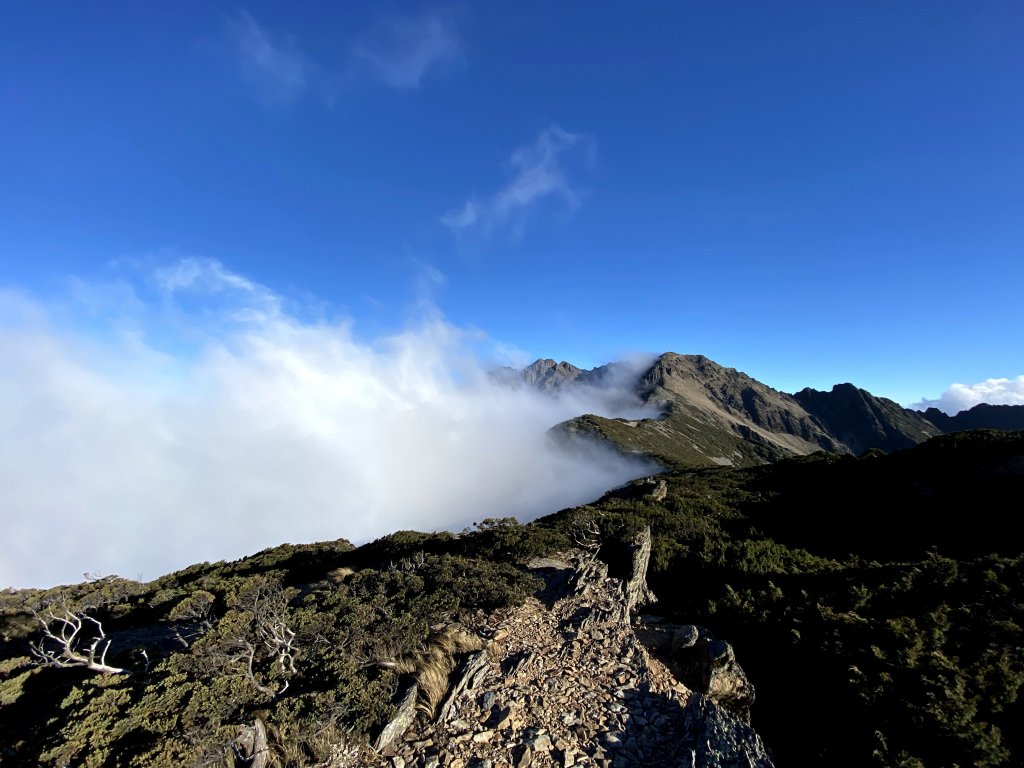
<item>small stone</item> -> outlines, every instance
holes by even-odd
[[[425,758],[423,765],[423,768],[439,768],[440,764],[439,759],[435,756],[430,756]]]
[[[391,764],[392,768],[405,768],[406,762],[404,758],[400,756],[396,755],[391,758]]]
[[[552,746],[550,738],[547,734],[541,733],[528,739],[525,743],[535,751],[539,752],[542,751],[546,752],[551,750]]]
[[[481,698],[481,709],[488,713],[495,705],[497,698],[496,694],[493,692],[485,692]]]
[[[475,743],[484,743],[490,741],[494,735],[494,731],[488,730],[483,730],[476,733],[472,736],[472,741]]]
[[[504,730],[513,727],[513,723],[512,710],[510,706],[506,706],[499,711],[496,718],[495,729],[498,730]]]
[[[512,751],[512,764],[514,768],[526,768],[532,763],[533,754],[531,750],[524,745],[519,745]]]
[[[673,636],[671,643],[672,651],[674,652],[691,647],[696,644],[699,637],[699,631],[697,627],[693,625],[685,625],[676,630]]]

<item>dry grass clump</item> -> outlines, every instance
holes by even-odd
[[[352,568],[345,566],[341,566],[328,572],[327,579],[332,583],[336,585],[343,583],[349,579],[356,572]]]
[[[427,643],[420,651],[399,663],[397,669],[400,673],[415,675],[420,692],[420,708],[432,716],[438,704],[449,689],[450,677],[457,664],[457,655],[478,651],[484,648],[484,643],[481,638],[457,626],[449,626],[431,636]]]

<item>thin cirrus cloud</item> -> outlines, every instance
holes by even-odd
[[[570,172],[577,167],[590,168],[593,163],[595,144],[592,138],[583,134],[569,132],[556,125],[551,125],[540,133],[534,143],[516,149],[509,159],[512,177],[505,185],[489,196],[470,198],[461,206],[443,215],[439,221],[456,234],[473,234],[485,236],[506,230],[517,236],[522,234],[528,217],[533,210],[553,200],[570,212],[580,207],[583,190],[570,179]]]
[[[913,409],[923,410],[933,406],[950,415],[954,415],[981,403],[996,405],[1024,405],[1024,375],[1020,375],[1015,378],[992,378],[973,384],[954,383],[936,399],[925,399],[911,406]]]
[[[240,74],[258,99],[269,107],[288,106],[309,92],[320,94],[328,105],[333,105],[338,89],[347,77],[363,78],[369,74],[396,89],[416,89],[431,72],[463,59],[461,40],[454,22],[442,14],[434,12],[421,15],[391,17],[360,37],[351,47],[350,56],[360,65],[345,75],[338,69],[320,65],[307,56],[293,37],[275,32],[262,25],[248,12],[241,10],[227,20],[228,37]]]
[[[285,297],[213,260],[174,258],[116,273],[112,284],[79,283],[71,296],[41,297],[0,289],[0,343],[6,362],[0,369],[0,501],[9,547],[0,547],[0,587],[77,582],[85,571],[147,578],[200,561],[239,557],[272,545],[346,537],[359,543],[399,529],[459,528],[485,517],[519,516],[522,520],[593,499],[610,488],[653,469],[595,446],[571,450],[547,438],[550,426],[583,412],[624,415],[622,398],[596,392],[548,396],[529,389],[503,386],[488,374],[498,346],[478,332],[453,326],[436,309],[422,308],[418,320],[398,332],[370,340],[359,339],[350,320],[325,320],[321,310]]]
[[[279,106],[292,103],[310,88],[314,67],[292,38],[274,35],[258,23],[252,15],[242,9],[227,22],[229,37],[240,73],[259,99],[269,106]]]
[[[442,66],[462,60],[462,44],[457,30],[451,19],[436,13],[428,13],[420,16],[401,16],[390,18],[365,35],[353,47],[352,52],[356,59],[368,66],[388,85],[397,89],[416,89],[428,74]]]

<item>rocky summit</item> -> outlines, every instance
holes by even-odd
[[[520,372],[521,379],[527,384],[545,391],[556,391],[578,378],[585,371],[567,362],[557,362],[551,359],[539,359]]]

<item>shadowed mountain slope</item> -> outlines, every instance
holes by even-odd
[[[877,397],[866,391],[848,383],[835,385],[829,393],[805,387],[793,397],[834,436],[856,455],[873,448],[889,451],[908,448],[946,431],[917,412],[902,407],[894,401]]]
[[[1024,429],[1024,405],[994,405],[983,403],[966,410],[961,411],[955,416],[950,416],[934,407],[928,409],[920,414],[945,432],[953,432],[974,429],[1019,430]]]

